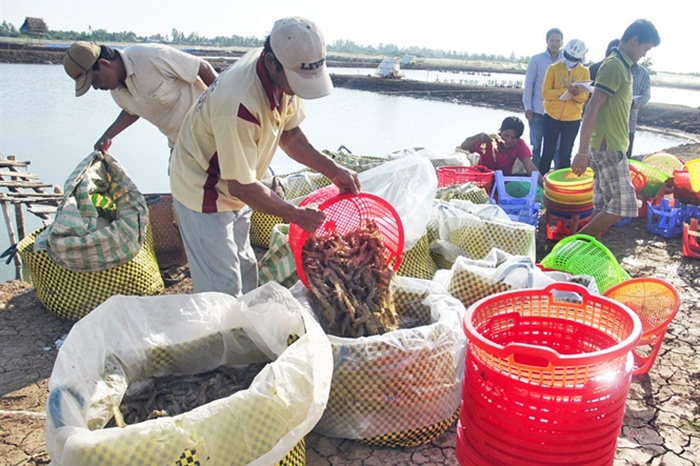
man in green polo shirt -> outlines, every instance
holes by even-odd
[[[640,19],[630,25],[625,31],[617,48],[604,60],[597,73],[594,91],[586,109],[581,128],[579,150],[571,165],[573,172],[580,176],[589,165],[594,171],[594,213],[590,222],[578,232],[600,239],[610,226],[624,218],[638,216],[636,193],[632,184],[626,153],[629,143],[629,131],[628,124],[633,95],[632,65],[640,60],[652,48],[660,43],[659,35],[654,25],[648,20]]]

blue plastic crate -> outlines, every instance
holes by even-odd
[[[533,204],[537,201],[538,181],[539,173],[536,171],[529,176],[504,176],[502,170],[496,170],[495,173],[494,185],[490,197],[499,205],[528,205]],[[526,195],[522,197],[515,197],[510,195],[506,188],[506,184],[510,182],[529,183],[530,188]]]
[[[538,172],[533,172],[531,176],[504,176],[502,170],[496,170],[494,184],[490,198],[491,204],[496,204],[504,210],[512,220],[537,226],[540,212],[540,203],[536,201],[537,197],[538,179]],[[506,189],[506,184],[511,182],[529,183],[530,187],[528,193],[523,197],[514,197],[509,194]]]
[[[529,224],[534,226],[538,226],[540,210],[540,203],[535,202],[530,204],[515,204],[511,205],[505,204],[496,204],[504,210],[511,220]],[[490,200],[492,204],[496,203],[492,200]]]
[[[700,219],[700,206],[691,204],[684,204],[676,201],[676,205],[682,209],[682,222],[689,223],[691,218]]]
[[[677,207],[671,204],[668,200],[664,199],[659,205],[653,205],[647,200],[647,230],[652,233],[657,234],[666,238],[675,238],[681,236],[683,232],[683,225],[684,211],[683,207]]]

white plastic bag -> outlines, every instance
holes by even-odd
[[[437,177],[434,167],[427,159],[416,155],[412,155],[388,162],[359,174],[362,190],[381,197],[391,204],[400,216],[404,231],[404,251],[410,250],[421,238],[425,234],[425,230],[429,217],[426,213],[430,211],[437,189]]]
[[[329,341],[315,318],[281,285],[269,282],[239,299],[220,293],[147,297],[112,297],[75,325],[60,349],[49,384],[50,393],[47,409],[47,447],[54,465],[75,465],[174,464],[185,454],[196,455],[201,464],[233,464],[270,465],[279,461],[303,439],[321,417],[328,398],[332,373],[332,359]],[[118,428],[103,428],[110,418],[113,404],[118,406],[128,388],[155,376],[202,373],[217,367],[270,361],[256,377],[249,388],[175,416],[157,418]],[[300,338],[288,347],[290,335]]]

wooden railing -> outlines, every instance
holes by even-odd
[[[31,163],[27,161],[18,161],[14,155],[6,158],[0,158],[0,204],[8,233],[10,245],[14,245],[26,236],[25,211],[38,217],[47,225],[52,222],[57,207],[63,197],[61,187],[40,181],[38,175],[26,171],[26,167]],[[14,255],[14,261],[17,279],[21,278],[21,261],[18,255]],[[14,207],[14,222],[11,213],[11,207]]]

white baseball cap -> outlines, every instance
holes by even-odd
[[[326,48],[323,36],[314,22],[301,17],[288,17],[276,21],[270,35],[270,46],[275,56],[284,68],[288,83],[295,94],[304,99],[313,99],[327,96],[334,88],[326,66]]]

